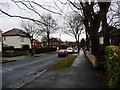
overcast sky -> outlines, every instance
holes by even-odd
[[[57,19],[59,25],[62,26],[64,25],[64,16],[70,14],[71,10],[72,11],[68,5],[69,4],[64,5],[66,4],[62,4],[58,1],[60,0],[34,0],[35,2],[39,3],[45,7],[57,13],[62,13],[62,15],[56,14],[51,13],[51,15],[52,14],[55,19]],[[0,0],[0,3],[2,3],[5,5],[1,5],[0,8],[1,8],[5,11],[13,15],[19,15],[33,18],[38,19],[38,16],[36,15],[32,12],[28,10],[26,11],[23,10],[18,8],[15,3],[11,2],[11,0]],[[0,13],[0,29],[4,32],[9,30],[13,28],[22,28],[21,25],[21,20],[22,19],[18,18],[9,17]],[[60,31],[56,31],[58,32],[54,34],[51,36],[60,38],[64,41],[74,41],[76,40],[72,37],[63,33],[62,30],[58,30]],[[37,6],[34,7],[40,12],[40,14],[50,13],[47,11],[39,7],[35,7]],[[26,9],[24,6],[19,4],[21,8]],[[61,0],[63,2],[61,3],[66,3],[66,0]],[[82,35],[81,38],[85,37],[85,35]],[[55,3],[53,1],[57,2],[56,3],[56,6]],[[27,1],[28,0],[23,0],[23,1]],[[15,0],[13,1],[17,1],[19,0]],[[29,0],[30,1],[32,0]]]

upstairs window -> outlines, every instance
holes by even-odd
[[[24,42],[24,37],[22,37],[21,40],[21,42]]]

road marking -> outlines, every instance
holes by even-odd
[[[8,69],[10,71],[14,69]]]
[[[36,71],[33,71],[31,72],[25,75],[28,76],[34,74]]]
[[[3,72],[10,71],[14,70],[12,69],[6,68],[1,71]]]

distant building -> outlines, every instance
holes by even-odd
[[[120,29],[117,29],[113,27],[109,27],[111,28],[108,30],[110,30],[109,35],[109,40],[111,45],[119,45],[120,47]],[[104,41],[103,32],[99,32],[99,42],[100,44],[104,44]]]
[[[3,45],[6,46],[14,46],[14,48],[22,48],[23,45],[29,45],[30,49],[31,47],[31,43],[29,37],[25,32],[20,29],[16,28],[11,29],[13,30],[8,30],[8,31],[3,33]]]
[[[120,29],[114,28],[112,28],[110,32],[110,36],[109,34],[110,38],[110,41],[112,45],[119,45],[120,47]]]
[[[40,41],[39,41],[35,39],[33,39],[33,44],[34,48],[40,48],[42,46]]]
[[[51,47],[55,48],[60,47],[62,41],[57,38],[51,38],[50,41],[50,47]]]

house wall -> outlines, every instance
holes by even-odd
[[[29,38],[25,37],[17,36],[3,36],[3,44],[7,45],[8,46],[14,46],[14,48],[21,48],[22,46],[23,45],[28,44],[30,47],[31,49],[31,44]]]

